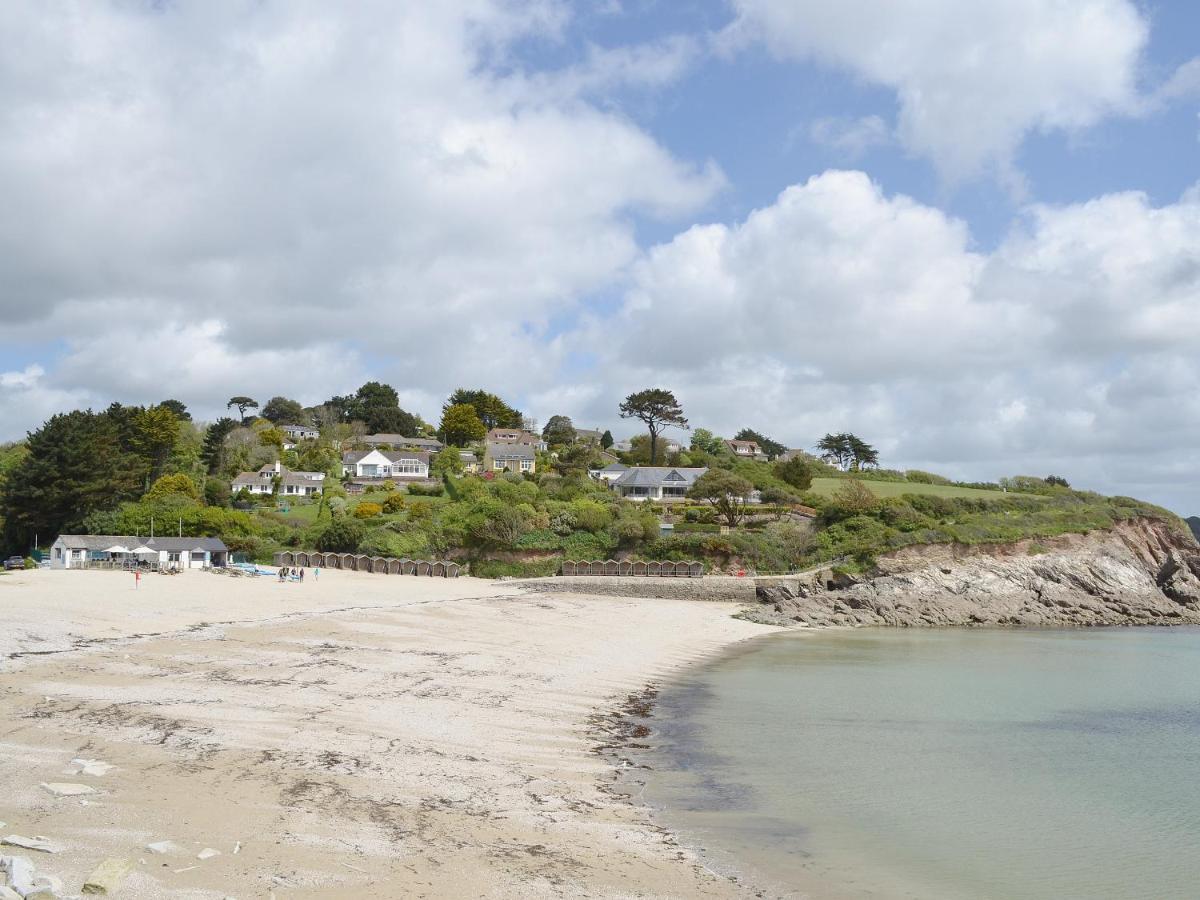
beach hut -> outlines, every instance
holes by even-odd
[[[559,574],[562,576],[572,576],[576,574],[576,563],[572,561],[568,561],[564,560],[561,564]]]
[[[647,563],[643,561],[636,561],[632,563],[631,570],[631,574],[635,576],[645,576],[647,573]]]
[[[429,576],[432,571],[432,563],[426,560],[419,560],[416,564],[416,574],[419,576]]]
[[[461,571],[461,567],[458,563],[452,562],[447,562],[445,565],[445,578],[455,578],[460,577]]]
[[[371,556],[364,554],[359,554],[354,557],[356,571],[365,572],[370,572],[371,568]]]
[[[646,575],[652,577],[656,577],[661,575],[662,563],[658,561],[651,561],[647,563]]]
[[[417,565],[416,561],[408,559],[402,559],[402,574],[407,575],[413,575],[417,574]]]
[[[624,576],[632,575],[632,563],[627,560],[619,562],[619,567],[618,574]]]
[[[308,552],[298,551],[293,554],[294,564],[301,567],[307,567],[311,565]]]
[[[289,551],[284,551],[276,554],[276,564],[279,566],[290,566],[294,564],[294,554]]]
[[[703,577],[704,573],[704,566],[699,562],[693,561],[688,564],[689,568],[689,576],[694,578],[697,577]]]
[[[445,577],[446,571],[446,564],[442,561],[435,561],[432,566],[430,574],[434,577]]]
[[[605,560],[603,567],[603,574],[607,576],[615,576],[619,574],[620,564],[615,560]]]
[[[400,559],[392,558],[387,561],[387,570],[388,574],[402,574],[402,563]]]

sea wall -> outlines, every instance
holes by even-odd
[[[872,577],[836,576],[828,570],[793,578],[762,580],[757,584],[756,604],[746,617],[771,624],[929,626],[1072,626],[1200,624],[1200,549],[1193,538],[1163,522],[1141,518],[1093,534],[975,547],[936,545],[908,548],[880,559]]]
[[[680,599],[706,601],[754,603],[756,599],[756,585],[753,577],[709,576],[697,578],[630,577],[622,576],[560,576],[542,579],[530,579],[517,582],[521,587],[535,591],[665,599]]]

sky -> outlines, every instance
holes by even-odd
[[[811,448],[825,432],[851,430],[879,448],[884,466],[928,469],[968,480],[1059,473],[1078,487],[1154,500],[1184,514],[1200,514],[1200,10],[1184,0],[595,0],[407,0],[158,0],[14,1],[0,7],[0,194],[0,440],[18,439],[56,411],[176,398],[210,421],[234,394],[317,403],[374,379],[394,385],[404,407],[434,422],[453,387],[486,387],[543,422],[555,413],[623,437],[636,430],[616,413],[624,395],[649,386],[673,389],[693,425],[728,436],[749,426],[793,447]]]

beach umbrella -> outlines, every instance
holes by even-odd
[[[115,553],[120,554],[127,554],[131,552],[128,548],[118,544],[104,550],[103,552],[111,554]]]

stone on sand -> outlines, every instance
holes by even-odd
[[[78,796],[96,793],[95,789],[87,785],[75,783],[59,783],[41,783],[41,787],[53,795],[59,797],[69,797]]]
[[[202,860],[206,860],[220,855],[220,851],[215,849],[206,847],[197,854],[197,859]]]
[[[43,836],[35,836],[31,838],[15,834],[11,834],[0,840],[0,844],[53,854],[61,851],[60,847],[54,844]]]
[[[13,856],[0,856],[0,879],[4,884],[23,896],[34,889],[34,869],[31,863],[23,857]]]
[[[133,869],[133,864],[130,860],[121,858],[110,858],[103,861],[92,873],[84,884],[82,890],[83,894],[98,895],[114,895],[119,889],[121,884],[125,878]]]

